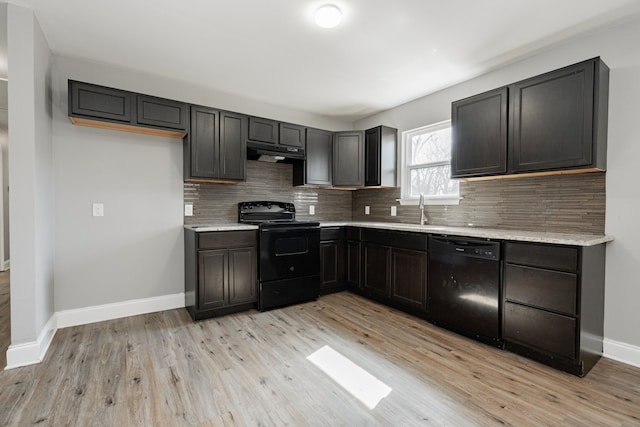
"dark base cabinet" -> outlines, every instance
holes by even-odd
[[[361,287],[361,244],[360,240],[361,230],[358,228],[347,227],[345,231],[346,239],[346,263],[345,270],[347,288],[354,291],[359,291]]]
[[[344,229],[339,227],[321,228],[320,239],[320,294],[326,294],[336,292],[346,289],[345,276],[345,252]]]
[[[185,305],[191,317],[195,320],[251,309],[257,301],[257,231],[197,232],[185,228]]]
[[[503,336],[507,349],[579,376],[585,376],[602,355],[603,345],[605,245],[581,247],[511,242],[505,242]]]

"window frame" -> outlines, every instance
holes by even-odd
[[[411,138],[417,134],[427,133],[425,131],[434,132],[447,128],[451,128],[451,119],[404,131],[402,131],[400,161],[400,177],[401,197],[398,202],[402,205],[418,205],[419,201],[419,196],[410,196],[410,174],[412,169],[442,166],[451,164],[451,158],[447,161],[439,161],[419,164],[409,166],[408,163]],[[424,196],[425,204],[430,205],[458,205],[461,199],[458,186],[458,195]]]

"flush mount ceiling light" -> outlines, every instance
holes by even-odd
[[[315,15],[315,21],[317,25],[323,28],[333,28],[339,25],[341,20],[341,12],[339,8],[334,5],[329,4],[321,6],[316,12]]]

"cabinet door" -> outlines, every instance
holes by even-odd
[[[321,284],[320,283],[321,289],[326,289],[335,288],[343,285],[344,281],[344,241],[324,241],[320,243],[320,262],[321,268],[320,272]]]
[[[190,165],[190,177],[197,178],[217,178],[219,175],[219,158],[220,154],[219,133],[219,111],[201,107],[191,107],[191,130],[189,135]]]
[[[303,126],[285,123],[279,123],[279,144],[297,148],[305,150],[306,140],[306,128]]]
[[[380,174],[381,160],[380,158],[381,126],[365,131],[365,185],[370,186],[375,186],[380,185]]]
[[[333,137],[331,132],[317,129],[307,129],[306,160],[303,165],[306,169],[305,179],[303,184],[328,186],[332,185],[332,175]],[[297,165],[294,164],[294,170]]]
[[[219,172],[219,178],[231,180],[246,180],[246,126],[247,120],[246,116],[240,114],[222,111],[220,115]]]
[[[333,153],[333,186],[352,186],[356,187],[364,185],[364,136],[362,131],[350,131],[348,132],[338,132],[334,134]]]
[[[511,98],[510,129],[511,170],[515,172],[536,171],[590,166],[592,162],[594,98],[594,61],[587,61],[535,77],[515,84],[510,87]]]
[[[427,271],[427,253],[417,251],[393,248],[392,252],[391,263],[391,294],[392,299],[402,304],[422,311],[426,311]]]
[[[198,256],[198,310],[205,310],[225,306],[228,299],[227,293],[228,255],[228,250],[209,250],[207,251],[199,251]]]
[[[367,242],[362,243],[363,258],[363,276],[362,289],[373,295],[384,297],[389,297],[390,293],[390,260],[391,248]]]
[[[266,119],[255,117],[249,117],[248,120],[249,131],[248,135],[248,139],[254,141],[266,143],[277,144],[278,142],[278,122],[273,120]]]
[[[355,289],[359,289],[361,286],[361,243],[358,241],[349,240],[346,244],[346,262],[347,260],[346,269],[346,275],[347,285]]]
[[[229,250],[229,305],[257,302],[257,250],[254,248],[239,248]]]
[[[188,107],[186,103],[144,95],[137,95],[137,123],[151,126],[181,130],[187,130],[187,115]]]
[[[125,91],[84,83],[73,81],[69,81],[69,111],[70,115],[76,115],[127,123],[131,123],[133,118],[132,111],[133,94]]]
[[[507,116],[508,96],[507,87],[498,89],[458,101],[452,103],[452,141],[451,174],[453,178],[501,174],[507,173]]]

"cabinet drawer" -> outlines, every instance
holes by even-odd
[[[320,241],[336,240],[340,240],[344,238],[344,229],[340,227],[330,227],[326,228],[321,228],[320,233]]]
[[[257,247],[257,231],[224,231],[220,232],[210,232],[198,233],[198,249],[224,249],[238,247]]]
[[[576,315],[577,285],[577,274],[507,264],[505,264],[505,297],[510,300],[565,313],[572,315]]]
[[[346,239],[349,240],[361,241],[361,229],[356,227],[347,227],[345,230]]]
[[[572,359],[576,358],[576,319],[569,317],[513,303],[506,302],[504,306],[504,317],[503,338],[507,340]]]
[[[423,251],[427,251],[427,234],[406,232],[368,229],[362,229],[362,240],[386,246]]]
[[[140,124],[180,130],[186,130],[187,114],[187,104],[171,100],[142,95],[137,95],[137,122]]]
[[[559,246],[529,243],[505,242],[505,261],[510,263],[526,265],[545,268],[575,271],[578,269],[578,258],[579,260],[578,248],[566,246]]]

